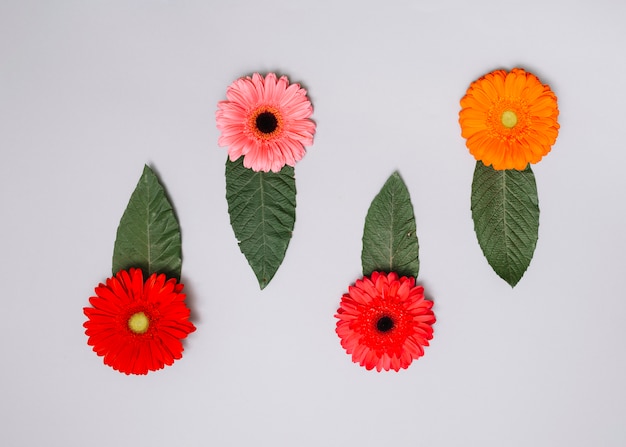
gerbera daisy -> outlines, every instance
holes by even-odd
[[[306,155],[304,147],[312,145],[315,131],[315,123],[308,118],[312,115],[312,106],[306,95],[306,91],[297,84],[289,84],[287,77],[283,76],[278,79],[274,73],[270,73],[264,78],[256,72],[252,77],[239,78],[228,87],[226,94],[228,100],[219,102],[216,114],[217,127],[222,133],[218,141],[219,146],[228,146],[229,160],[234,161],[243,155],[243,165],[255,171],[278,172],[286,165],[293,166]]]
[[[196,329],[188,319],[191,313],[184,302],[185,294],[181,293],[183,286],[174,279],[167,280],[164,274],[153,273],[144,283],[142,270],[134,268],[127,270],[122,270],[95,289],[95,295],[88,300],[93,307],[84,308],[84,312],[88,319],[83,325],[89,338],[88,343],[98,355],[104,357],[104,363],[125,374],[146,374],[150,371],[158,370],[182,357],[183,348],[181,340]]]
[[[409,366],[411,362],[424,354],[423,347],[428,345],[433,336],[432,324],[436,321],[432,308],[433,302],[424,298],[423,287],[415,285],[415,277],[399,277],[395,272],[389,273],[373,272],[370,277],[364,277],[356,282],[342,298],[340,306],[335,317],[339,319],[336,326],[336,332],[340,337],[342,347],[352,356],[352,360],[369,370],[374,368],[378,371],[392,369],[396,371]]]
[[[550,151],[557,138],[559,127],[557,120],[558,115],[557,98],[548,86],[542,84],[536,76],[516,67],[509,74],[503,70],[496,70],[473,82],[462,99],[459,121],[466,144],[471,154],[487,166],[491,165],[495,170],[513,169],[524,170],[529,163],[537,163]]]

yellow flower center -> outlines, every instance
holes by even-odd
[[[500,119],[503,126],[510,129],[516,126],[518,119],[517,115],[514,111],[510,110],[505,110],[501,115]]]
[[[250,116],[248,122],[248,128],[257,139],[269,140],[282,133],[283,125],[283,119],[281,114],[278,109],[268,106],[262,106],[255,110]]]
[[[131,331],[136,334],[144,334],[148,330],[150,323],[149,319],[144,312],[141,311],[134,314],[129,318],[128,322],[128,326]]]

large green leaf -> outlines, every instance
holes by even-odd
[[[295,222],[296,190],[293,167],[286,166],[279,172],[256,172],[243,166],[243,156],[233,162],[226,160],[226,195],[231,224],[239,244],[240,249],[247,259],[256,276],[261,289],[265,288],[274,276],[283,260],[292,235]]]
[[[144,274],[163,273],[168,277],[180,279],[182,259],[181,235],[178,223],[171,205],[164,190],[153,171],[146,165],[141,177],[131,197],[118,227],[113,256],[113,273],[132,267],[142,268]]]
[[[529,165],[525,170],[495,170],[478,161],[476,165],[472,186],[471,206],[476,235],[481,248],[490,265],[498,275],[513,287],[519,282],[531,262],[538,238],[539,212],[537,189],[534,175]]]
[[[363,274],[367,276],[374,271],[396,272],[401,276],[410,276],[417,277],[419,270],[419,246],[416,231],[416,223],[408,189],[399,174],[395,172],[389,178],[377,196],[373,199],[366,217],[363,236],[362,262]]]

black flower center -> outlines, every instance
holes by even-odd
[[[278,125],[278,121],[276,117],[273,113],[269,112],[261,112],[256,118],[256,127],[260,132],[265,134],[269,134],[275,131]]]
[[[394,322],[392,318],[388,316],[383,316],[377,320],[376,326],[377,330],[383,333],[387,332],[393,329],[394,327]]]

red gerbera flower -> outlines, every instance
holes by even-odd
[[[283,76],[278,79],[274,73],[270,73],[264,78],[256,72],[252,77],[239,78],[228,87],[226,94],[228,101],[219,101],[216,115],[217,127],[222,133],[218,141],[219,146],[228,146],[229,160],[234,161],[243,155],[243,166],[254,171],[279,172],[285,165],[294,166],[305,154],[304,146],[312,146],[315,129],[315,123],[308,118],[312,115],[312,106],[306,95],[306,91],[297,84],[289,84],[288,78]]]
[[[88,320],[83,325],[89,338],[88,343],[98,355],[104,357],[104,363],[125,374],[146,374],[150,371],[158,370],[182,357],[183,348],[181,340],[196,329],[188,319],[191,313],[184,302],[185,294],[181,293],[183,286],[174,279],[167,280],[164,274],[153,273],[144,283],[142,270],[134,268],[123,270],[94,289],[97,296],[89,298],[92,307],[83,308]]]
[[[341,344],[348,354],[352,354],[352,360],[369,370],[375,367],[377,371],[392,369],[396,371],[409,366],[411,362],[424,354],[423,347],[428,345],[433,336],[432,324],[436,321],[432,308],[433,302],[424,298],[423,287],[415,285],[415,277],[399,277],[395,272],[387,273],[373,272],[370,277],[364,277],[356,282],[342,298],[340,307],[335,317],[339,319],[335,329],[341,340]]]

